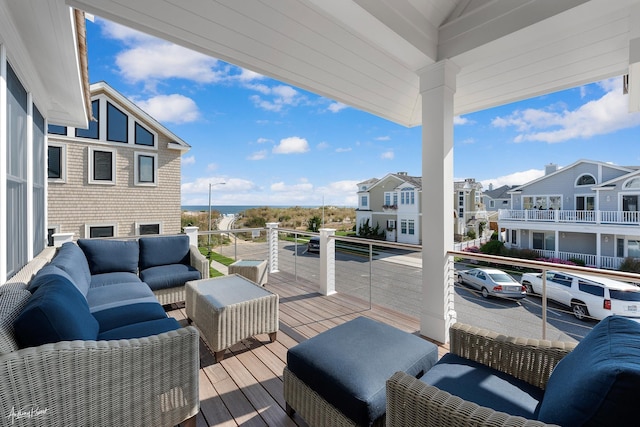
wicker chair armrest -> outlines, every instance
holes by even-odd
[[[387,427],[409,427],[468,426],[488,426],[495,427],[506,426],[513,427],[524,426],[529,427],[548,426],[548,424],[496,411],[462,399],[438,388],[427,384],[403,372],[396,372],[387,382],[386,386],[387,400],[386,419]]]
[[[199,337],[197,329],[188,327],[152,336],[137,339],[106,341],[67,341],[23,349],[0,356],[0,414],[6,421],[13,416],[14,420],[29,418],[25,425],[60,426],[80,425],[103,426],[125,425],[138,426],[174,426],[196,415],[199,410]]]
[[[551,373],[560,360],[576,347],[577,343],[531,339],[501,335],[489,330],[483,329],[460,323],[456,323],[450,327],[450,352],[460,356],[483,364],[506,373],[544,390]]]
[[[202,254],[196,246],[192,245],[190,247],[190,265],[198,270],[201,274],[201,279],[209,279],[209,262],[207,258]]]

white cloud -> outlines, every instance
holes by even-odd
[[[218,169],[219,165],[216,163],[211,163],[207,165],[207,170],[209,171],[213,171]]]
[[[376,141],[389,141],[391,139],[390,136],[380,136],[375,138]]]
[[[330,147],[330,144],[324,141],[317,144],[316,148],[319,150],[324,150]]]
[[[466,118],[464,118],[460,116],[454,116],[454,117],[453,121],[454,125],[463,125],[468,124],[471,122]]]
[[[335,113],[337,113],[342,110],[348,108],[348,106],[340,102],[332,102],[327,108],[330,112]]]
[[[295,136],[282,139],[278,145],[274,146],[273,153],[278,154],[284,154],[303,153],[309,151],[309,145],[306,139]]]
[[[473,144],[475,143],[475,139],[471,137],[469,138],[464,139],[461,143],[465,145]]]
[[[174,123],[179,124],[193,122],[200,118],[200,113],[196,104],[192,99],[180,94],[172,94],[170,95],[160,95],[152,97],[146,100],[135,100],[135,103],[142,109],[157,120],[164,123]]]
[[[554,111],[553,107],[546,109],[533,109],[519,110],[506,117],[496,117],[492,122],[493,126],[500,128],[514,127],[519,133],[514,139],[515,142],[534,141],[540,141],[550,143],[558,143],[573,139],[587,139],[594,136],[607,134],[631,127],[640,126],[640,113],[628,114],[628,95],[622,95],[620,78],[610,79],[599,83],[600,87],[607,91],[601,98],[587,102],[575,110],[562,109],[561,111]]]
[[[144,82],[148,86],[158,80],[174,78],[180,78],[194,81],[200,83],[211,83],[220,81],[225,78],[225,73],[215,69],[219,61],[215,59],[177,45],[162,41],[153,41],[143,43],[123,51],[116,56],[116,64],[124,78],[132,82]]]
[[[383,159],[387,160],[391,160],[394,159],[394,152],[390,150],[381,154],[380,158]]]
[[[271,184],[270,189],[274,192],[280,193],[285,192],[290,192],[288,193],[297,192],[304,193],[313,191],[313,184],[309,183],[306,179],[302,178],[299,183],[295,184],[287,184],[283,182],[279,182]]]
[[[195,156],[192,155],[192,156],[181,157],[181,162],[182,166],[191,165],[195,164]]]
[[[252,84],[244,86],[262,94],[264,97],[257,95],[252,95],[250,98],[255,106],[264,110],[274,112],[279,112],[288,107],[296,106],[307,99],[296,90],[290,86],[284,85],[279,85],[271,87],[263,84]]]
[[[251,154],[251,155],[246,158],[249,160],[261,160],[267,157],[267,150],[261,150]]]
[[[259,137],[261,138],[258,138],[256,142],[259,144],[268,143],[266,142],[271,142],[273,141],[267,138]]]
[[[533,169],[529,169],[529,170],[517,172],[511,174],[505,175],[495,178],[480,181],[484,189],[488,189],[489,184],[493,184],[494,188],[496,188],[505,185],[521,185],[527,183],[544,175],[544,170]]]
[[[344,148],[340,147],[335,149],[335,152],[340,153],[345,152],[349,152],[353,150],[351,149],[353,148],[349,147]]]

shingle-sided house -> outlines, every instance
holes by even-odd
[[[421,218],[420,199],[422,191],[422,178],[410,176],[405,172],[387,174],[381,179],[372,178],[358,184],[358,207],[356,211],[356,231],[360,232],[362,227],[368,225],[373,228],[378,227],[380,231],[385,233],[385,240],[413,244],[421,244]]]
[[[473,231],[478,238],[484,229],[489,229],[485,227],[487,223],[487,213],[484,206],[483,199],[482,185],[473,178],[468,178],[463,181],[458,181],[454,182],[454,235],[461,236],[467,235],[468,231]]]
[[[48,233],[73,234],[73,238],[112,237],[151,234],[175,234],[181,231],[180,213],[181,201],[180,181],[181,155],[190,149],[189,145],[103,81],[90,86],[93,119],[87,129],[48,125]]]
[[[511,190],[512,209],[499,210],[499,227],[507,231],[502,235],[506,244],[511,247],[535,249],[543,256],[567,259],[582,259],[586,264],[604,268],[617,269],[625,257],[640,258],[640,166],[619,166],[597,161],[580,160],[563,168],[548,168],[544,176]]]

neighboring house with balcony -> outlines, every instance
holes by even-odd
[[[545,175],[524,185],[515,188],[510,192],[512,208],[499,210],[499,227],[507,231],[501,236],[508,247],[535,249],[541,256],[565,259],[581,259],[588,265],[617,270],[625,257],[640,258],[640,214],[639,210],[640,186],[640,166],[619,166],[597,161],[579,160],[568,166],[558,169],[556,165],[547,165]]]
[[[373,178],[362,182],[358,184],[358,206],[356,210],[356,232],[359,233],[362,227],[368,225],[372,228],[378,226],[380,231],[384,231],[386,241],[391,241],[412,244],[421,244],[421,210],[422,178],[410,176],[405,172],[400,172],[385,175],[382,179]]]
[[[473,178],[468,178],[463,181],[458,181],[454,182],[454,235],[458,241],[462,240],[462,236],[466,236],[468,232],[473,231],[477,237],[481,237],[482,231],[488,229],[487,225],[488,219],[483,200],[482,184],[478,182]]]
[[[48,125],[48,232],[50,239],[53,233],[72,233],[74,238],[119,237],[149,234],[175,234],[181,232],[181,155],[190,149],[189,145],[103,81],[90,85],[92,120],[88,129]]]
[[[511,209],[511,195],[509,192],[517,186],[504,185],[497,188],[494,188],[493,184],[489,184],[488,190],[483,192],[482,198],[487,214],[490,229],[496,232],[500,230],[498,226],[498,213],[500,209]]]

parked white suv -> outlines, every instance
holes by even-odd
[[[628,317],[640,317],[640,287],[626,283],[602,277],[574,273],[570,274],[552,271],[547,271],[547,298],[563,305],[570,307],[575,317],[581,320],[588,317],[601,320],[610,315],[618,315]],[[527,290],[527,294],[542,294],[542,273],[527,273],[522,276],[521,283]]]

